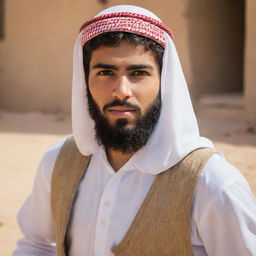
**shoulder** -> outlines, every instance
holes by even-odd
[[[199,178],[198,183],[197,189],[202,190],[209,191],[209,193],[213,193],[223,189],[228,186],[237,182],[242,182],[242,183],[246,182],[245,178],[239,170],[227,161],[221,153],[217,152],[212,155],[208,160],[204,167],[202,172]]]
[[[256,248],[256,201],[248,183],[241,173],[233,166],[225,160],[221,154],[215,153],[207,162],[199,178],[197,185],[193,204],[191,224],[192,238],[192,244],[199,246],[203,246],[209,255],[253,255],[248,252],[255,252]]]
[[[206,164],[198,180],[195,192],[194,202],[193,206],[194,218],[199,222],[205,214],[211,210],[222,212],[227,211],[231,211],[236,212],[240,210],[252,207],[254,210],[256,207],[255,200],[250,187],[247,181],[244,177],[240,171],[227,161],[221,153],[214,153],[209,159]]]
[[[58,155],[61,149],[67,138],[68,137],[65,137],[62,139],[57,143],[48,149],[44,154],[41,160],[37,174],[37,178],[39,175],[39,179],[42,179],[47,180],[47,183],[50,183],[51,179],[52,172]]]

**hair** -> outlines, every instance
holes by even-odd
[[[83,62],[86,82],[88,82],[89,73],[89,69],[92,53],[94,51],[102,46],[115,47],[119,46],[121,42],[125,41],[133,45],[137,46],[141,45],[144,46],[145,51],[151,51],[154,56],[159,68],[160,74],[162,69],[162,61],[164,50],[164,48],[158,43],[149,38],[139,35],[133,33],[123,32],[108,32],[99,35],[93,38],[86,43],[83,48]]]
[[[102,145],[107,149],[112,149],[124,153],[130,153],[138,151],[141,147],[145,146],[154,130],[158,120],[159,120],[161,109],[161,98],[160,91],[151,104],[147,107],[145,114],[140,117],[137,121],[136,126],[131,129],[126,128],[127,123],[127,119],[123,118],[117,119],[115,126],[110,125],[107,118],[102,114],[97,104],[93,98],[87,85],[86,91],[87,89],[88,109],[89,113],[92,119],[94,120],[95,138],[98,144],[98,145]],[[116,106],[124,106],[133,107],[133,109],[141,109],[136,106],[126,101],[121,101],[117,99],[108,104],[109,107]]]

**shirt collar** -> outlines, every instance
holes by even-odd
[[[103,147],[99,147],[98,152],[98,153],[100,157],[103,162],[103,163],[111,172],[116,173],[125,172],[133,170],[142,171],[140,167],[139,169],[138,166],[136,163],[136,158],[134,157],[137,153],[128,160],[118,171],[119,172],[115,172],[111,165],[110,164],[107,158],[105,150]]]

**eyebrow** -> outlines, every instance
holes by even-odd
[[[97,63],[99,64],[95,64],[93,67],[92,65],[92,69],[110,69],[117,70],[117,67],[114,65],[107,64],[101,63]]]
[[[107,69],[118,70],[118,68],[114,65],[102,63],[98,63],[94,65],[93,64],[92,69]],[[129,65],[127,68],[128,71],[132,70],[141,69],[153,69],[153,67],[151,65],[147,64],[136,64],[132,65]]]
[[[147,64],[138,64],[134,65],[131,65],[127,67],[127,70],[131,70],[142,69],[153,69],[153,67],[151,65]]]

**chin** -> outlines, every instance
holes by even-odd
[[[115,122],[115,128],[123,128],[128,130],[132,130],[135,126],[134,122],[127,120],[129,119],[123,118],[119,118],[121,119],[117,119]]]

